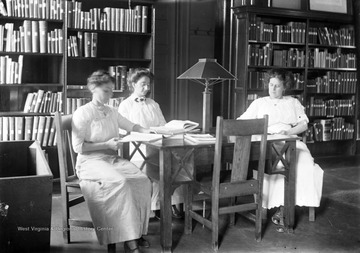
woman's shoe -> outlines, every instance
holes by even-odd
[[[136,241],[138,242],[138,246],[148,248],[150,247],[150,243],[145,239],[142,237],[141,237]]]
[[[127,243],[128,242],[124,242],[124,247],[125,253],[142,253],[138,247],[132,248],[134,249],[130,249],[130,248]]]
[[[272,217],[271,220],[274,224],[280,226],[284,226],[283,208],[284,207],[280,207],[275,213]]]

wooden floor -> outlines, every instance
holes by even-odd
[[[296,212],[296,228],[294,234],[282,234],[275,231],[275,226],[269,221],[264,230],[262,242],[257,243],[254,238],[254,224],[238,215],[236,226],[230,228],[226,227],[227,216],[223,216],[221,220],[221,233],[223,239],[220,246],[219,252],[347,252],[359,252],[360,246],[360,157],[346,157],[342,158],[324,158],[315,160],[324,170],[323,196],[320,207],[316,209],[316,222],[308,222],[308,209],[297,207]],[[60,196],[55,190],[53,201],[52,222],[53,230],[51,234],[51,252],[106,252],[106,248],[98,244],[94,231],[73,231],[71,237],[74,242],[70,244],[65,244],[62,238],[61,226]],[[174,252],[211,252],[211,235],[210,231],[195,223],[192,235],[183,235],[183,219],[173,221]],[[161,252],[159,240],[160,229],[159,221],[150,221],[149,232],[145,238],[150,241],[151,247],[142,251],[146,252]],[[75,209],[75,215],[81,217],[88,216],[88,211],[85,205]],[[117,246],[117,252],[124,252],[123,246],[120,242]],[[270,210],[269,215],[274,211]]]

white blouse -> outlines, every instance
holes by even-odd
[[[147,98],[143,101],[138,100],[136,95],[132,94],[120,104],[118,111],[122,115],[129,120],[146,128],[158,126],[162,126],[166,124],[166,121],[164,117],[160,108],[159,104],[154,101],[152,98]]]
[[[135,124],[131,122],[118,113],[117,109],[106,105],[101,111],[96,105],[90,102],[80,107],[74,112],[72,120],[72,142],[75,153],[82,153],[83,142],[91,142],[96,143],[103,142],[107,141],[112,138],[119,137],[119,128],[123,129],[129,132],[132,131]]]
[[[288,130],[302,121],[309,122],[309,120],[305,113],[304,108],[301,104],[297,99],[290,96],[285,96],[281,99],[271,99],[269,96],[257,99],[251,103],[249,107],[238,119],[243,119],[262,118],[266,113],[269,117],[268,128],[268,133],[278,133],[284,130]]]

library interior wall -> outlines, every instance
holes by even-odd
[[[199,58],[214,58],[215,18],[217,5],[215,0],[209,0],[191,1],[173,0],[169,1],[161,0],[155,4],[156,10],[155,53],[155,79],[154,98],[160,105],[164,115],[167,121],[174,119],[189,119],[197,122],[202,123],[202,94],[204,87],[196,83],[190,81],[178,80],[176,78],[198,61]]]

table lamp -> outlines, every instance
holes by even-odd
[[[205,86],[203,94],[203,121],[202,132],[205,133],[209,132],[210,124],[211,126],[210,103],[211,93],[210,86],[225,80],[236,80],[236,77],[234,76],[219,64],[218,64],[216,59],[202,58],[204,59],[199,59],[199,61],[194,65],[178,77],[176,79],[189,79]]]

